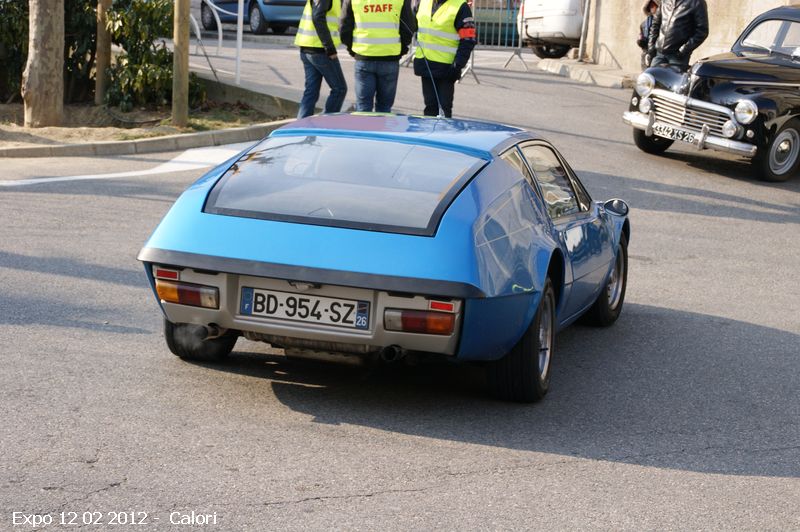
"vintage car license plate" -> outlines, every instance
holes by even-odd
[[[358,329],[368,329],[370,303],[366,301],[352,300],[337,298],[324,297],[246,287],[242,287],[240,309],[240,314],[256,316]]]
[[[653,131],[659,136],[675,140],[677,140],[689,143],[693,143],[695,139],[695,133],[664,124],[657,123],[653,125]]]

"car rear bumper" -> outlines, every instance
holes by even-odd
[[[691,144],[700,150],[709,149],[730,153],[751,158],[756,156],[757,150],[757,146],[748,143],[716,136],[701,132],[701,133],[695,136],[695,140]],[[623,121],[627,124],[637,129],[652,133],[652,119],[650,115],[635,111],[628,111],[623,113]]]

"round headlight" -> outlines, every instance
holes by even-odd
[[[652,107],[652,100],[649,98],[642,98],[640,103],[638,107],[640,112],[646,114],[647,114],[651,111]]]
[[[722,128],[722,132],[725,137],[730,138],[734,137],[738,132],[739,128],[733,121],[729,120],[723,124]]]
[[[655,87],[655,79],[650,73],[644,72],[638,76],[635,87],[636,92],[641,96],[645,97],[649,95]]]
[[[751,100],[740,100],[735,107],[735,117],[738,122],[742,124],[748,124],[754,121],[758,115],[758,106]]]

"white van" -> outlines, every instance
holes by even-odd
[[[522,36],[523,43],[531,46],[535,54],[542,58],[559,58],[565,56],[571,47],[578,46],[581,34],[583,10],[586,0],[523,0],[517,18],[518,30]]]

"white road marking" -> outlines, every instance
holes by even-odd
[[[155,175],[159,174],[207,168],[222,163],[254,143],[241,143],[230,145],[189,149],[169,161],[149,169],[123,172],[55,177],[44,177],[16,180],[0,180],[0,187],[7,187],[24,186],[49,183],[101,179],[109,179]]]

